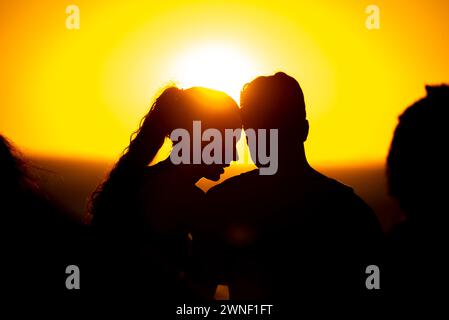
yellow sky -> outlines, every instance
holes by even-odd
[[[407,106],[425,94],[424,85],[449,82],[449,41],[449,1],[290,1],[130,1],[47,1],[0,2],[1,81],[0,86],[0,132],[9,137],[26,152],[49,155],[115,159],[128,143],[130,135],[148,109],[156,93],[172,80],[183,85],[202,85],[224,90],[236,98],[240,87],[254,76],[283,70],[297,79],[304,90],[311,129],[306,146],[309,160],[315,164],[381,162],[385,157],[398,114]],[[368,30],[365,26],[365,7],[375,3],[380,9],[380,30]],[[76,4],[80,9],[80,30],[66,29],[66,6]],[[198,64],[205,68],[198,73],[192,72]]]

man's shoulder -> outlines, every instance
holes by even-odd
[[[356,194],[353,188],[335,179],[328,177],[321,173],[312,169],[309,175],[308,183],[310,192],[316,193],[329,200],[329,205],[336,205],[340,207],[348,207],[358,211],[372,212],[372,210],[360,196]]]
[[[273,176],[268,176],[260,175],[259,169],[255,169],[250,171],[234,176],[211,188],[207,193],[209,196],[223,193],[236,191],[241,192],[250,189],[254,191],[271,187],[280,186],[285,189],[290,189],[291,192],[295,192],[298,190],[306,190],[311,193],[322,194],[333,194],[341,196],[356,196],[353,189],[350,187],[313,169],[308,170],[305,176],[297,181],[293,174],[288,181],[277,179]],[[299,181],[304,178],[304,180]]]
[[[327,176],[319,172],[314,169],[310,169],[306,174],[306,179],[307,189],[313,192],[321,192],[327,194],[334,194],[337,196],[355,196],[357,197],[352,187],[349,186],[333,178]]]
[[[338,226],[343,229],[347,230],[348,234],[358,234],[361,238],[366,237],[370,237],[374,239],[380,239],[382,233],[379,221],[375,213],[369,205],[355,192],[353,188],[338,181],[315,171],[313,180],[320,190],[315,199],[319,207],[325,208],[327,212],[326,217],[332,222],[335,227]]]

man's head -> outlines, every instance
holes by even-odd
[[[282,72],[279,72],[271,76],[260,76],[244,86],[241,93],[241,111],[243,123],[245,130],[252,129],[256,130],[261,129],[277,129],[279,134],[279,154],[289,154],[293,150],[300,150],[299,148],[307,138],[309,126],[306,118],[306,114],[304,96],[300,86],[295,79]],[[256,163],[254,150],[250,150]]]
[[[308,132],[308,123],[306,119],[306,114],[304,96],[299,83],[293,78],[282,72],[279,72],[271,76],[260,76],[244,86],[241,95],[241,101],[242,115],[245,129],[251,128],[256,129],[279,129],[282,135],[282,139],[295,143],[299,141],[303,142],[306,140]]]

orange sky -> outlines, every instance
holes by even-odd
[[[0,2],[1,81],[0,86],[0,132],[9,137],[26,152],[37,154],[114,159],[120,154],[157,92],[171,80],[184,86],[203,85],[226,91],[237,98],[240,86],[256,75],[269,74],[282,70],[295,77],[303,87],[311,129],[306,146],[309,159],[315,164],[380,162],[384,160],[398,115],[404,108],[425,94],[424,85],[449,82],[449,40],[449,1],[290,1],[91,1],[45,1]],[[365,7],[374,3],[380,7],[380,30],[368,30],[365,26]],[[66,29],[66,7],[73,3],[80,7],[80,30]]]

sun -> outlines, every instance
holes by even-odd
[[[241,89],[244,84],[252,80],[256,74],[256,69],[252,60],[243,53],[243,51],[231,46],[222,44],[208,44],[198,46],[183,53],[177,58],[174,64],[173,79],[180,87],[185,88],[196,86],[201,86],[222,91],[228,94],[238,103]]]
[[[187,88],[195,86],[201,86],[222,91],[228,94],[238,103],[240,98],[240,92],[244,84],[248,83],[258,75],[256,64],[249,56],[244,54],[243,50],[239,50],[235,47],[222,44],[207,44],[193,47],[189,50],[183,52],[174,60],[172,74],[172,79],[180,88]],[[206,190],[232,176],[254,169],[255,167],[250,156],[244,133],[237,144],[237,148],[239,156],[239,162],[232,162],[230,167],[226,168],[224,173],[219,181],[215,182],[205,179],[201,179],[198,186],[206,191]],[[167,158],[171,152],[172,142],[167,138],[156,156],[153,160],[150,165],[153,165]]]

